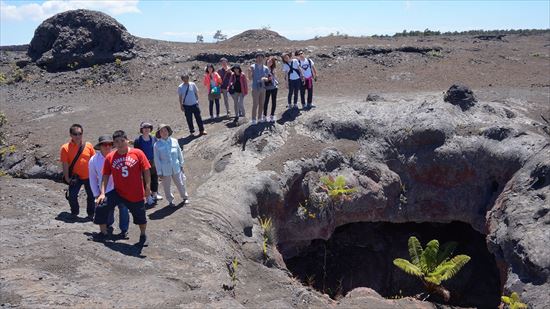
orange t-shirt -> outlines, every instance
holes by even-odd
[[[89,174],[88,165],[90,158],[95,155],[95,151],[91,143],[86,142],[83,150],[81,154],[75,164],[73,168],[73,174],[79,175],[79,178],[85,180],[89,178]],[[78,152],[79,146],[71,141],[70,142],[62,145],[60,151],[60,162],[66,162],[70,166],[77,152]]]

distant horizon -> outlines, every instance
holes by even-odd
[[[516,34],[507,32],[522,31],[529,31],[538,32],[534,34],[538,34],[541,32],[550,32],[550,28],[545,29],[490,29],[486,30],[482,29],[473,29],[461,31],[455,34],[447,32],[441,32],[441,34],[436,34],[441,36],[450,35],[481,35],[479,34],[469,34],[465,32],[477,32],[482,31],[487,34],[491,33],[506,34]],[[226,41],[247,31],[254,30],[267,30],[275,32],[291,41],[306,41],[318,38],[324,38],[334,36],[339,36],[343,37],[346,36],[350,38],[365,38],[388,37],[404,37],[402,36],[396,36],[402,32],[386,35],[377,34],[369,35],[362,35],[358,36],[343,34],[330,34],[323,36],[318,36],[310,38],[296,40],[290,39],[272,29],[247,29],[242,32],[227,38]],[[176,43],[186,43],[199,44],[195,41],[179,41],[151,38],[134,35],[134,36],[142,39],[146,39],[164,41]],[[30,40],[29,43],[5,45],[0,45],[0,48],[24,46],[30,44]],[[211,41],[209,42],[203,42],[200,44],[216,44],[224,41]],[[422,32],[425,30],[410,30],[406,29],[407,32]],[[437,32],[440,30],[434,29],[424,29]],[[410,35],[414,37],[419,36],[425,36],[421,34],[416,35]]]
[[[318,1],[313,0],[261,1],[195,1],[85,0],[0,0],[0,46],[24,45],[30,43],[36,28],[46,19],[58,13],[74,9],[88,9],[103,12],[111,16],[126,27],[129,33],[137,37],[174,42],[195,43],[197,35],[203,35],[205,43],[214,42],[213,35],[218,29],[229,38],[247,30],[268,28],[291,40],[303,41],[338,33],[352,37],[390,36],[403,31],[423,31],[427,29],[444,32],[480,30],[490,31],[516,29],[550,30],[550,1],[542,0],[520,1]],[[211,16],[212,20],[205,20],[204,16]]]

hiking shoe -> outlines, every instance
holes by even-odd
[[[162,200],[163,200],[163,196],[159,195],[161,194],[155,193],[157,194],[153,194],[153,198],[155,201]]]
[[[148,246],[147,236],[145,235],[140,235],[139,241],[138,244],[144,246]]]
[[[120,239],[129,239],[128,234],[128,232],[126,231],[121,231],[118,235],[117,233],[117,238]]]
[[[115,229],[111,226],[108,226],[107,229],[107,233],[108,235],[112,235],[114,230]]]
[[[188,198],[184,198],[186,199],[183,199],[182,204],[185,205],[189,204],[190,202]]]
[[[104,234],[100,232],[98,233],[93,233],[92,236],[89,237],[88,240],[96,242],[104,243],[105,242],[109,239],[109,235],[108,234]]]
[[[207,135],[207,132],[205,131],[201,131],[199,135],[201,135],[199,136]]]
[[[296,104],[294,104],[293,108],[296,109],[298,109],[298,105]]]

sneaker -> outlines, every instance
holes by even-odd
[[[205,135],[207,135],[207,132],[205,131],[201,131],[200,134],[200,136]]]
[[[116,235],[118,239],[129,239],[128,234],[128,232],[126,231],[121,231],[120,233]]]
[[[182,202],[183,205],[186,205],[190,203],[189,198],[185,198]]]
[[[218,113],[216,116],[216,119],[220,118],[220,115]]]
[[[257,124],[257,123],[256,119],[252,119],[251,124],[253,125]]]
[[[160,194],[156,193],[153,193],[153,199],[158,201],[159,200],[163,200],[163,198]]]
[[[153,205],[154,203],[153,197],[152,196],[148,196],[147,199],[147,201],[146,201],[149,206]]]
[[[296,109],[298,109],[298,105],[296,104],[294,104],[293,108]]]
[[[310,108],[314,108],[317,106],[312,103],[307,106]]]
[[[276,117],[272,115],[271,117],[270,115],[270,122],[275,122],[276,121]]]
[[[115,229],[111,226],[108,226],[107,229],[107,233],[108,235],[112,235],[114,230]]]
[[[293,108],[291,107],[293,106],[289,104],[288,106],[287,104],[287,109]]]
[[[98,233],[94,233],[87,239],[91,241],[104,243],[105,242],[109,239],[109,235],[108,234],[104,234],[100,232]]]
[[[212,115],[208,117],[207,120],[213,120],[213,116]]]
[[[139,242],[137,243],[143,246],[148,246],[147,237],[146,235],[140,235]]]

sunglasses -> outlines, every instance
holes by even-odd
[[[83,135],[83,133],[71,133],[72,136],[79,136]]]
[[[101,144],[100,145],[100,146],[113,147],[113,143],[103,143]]]

